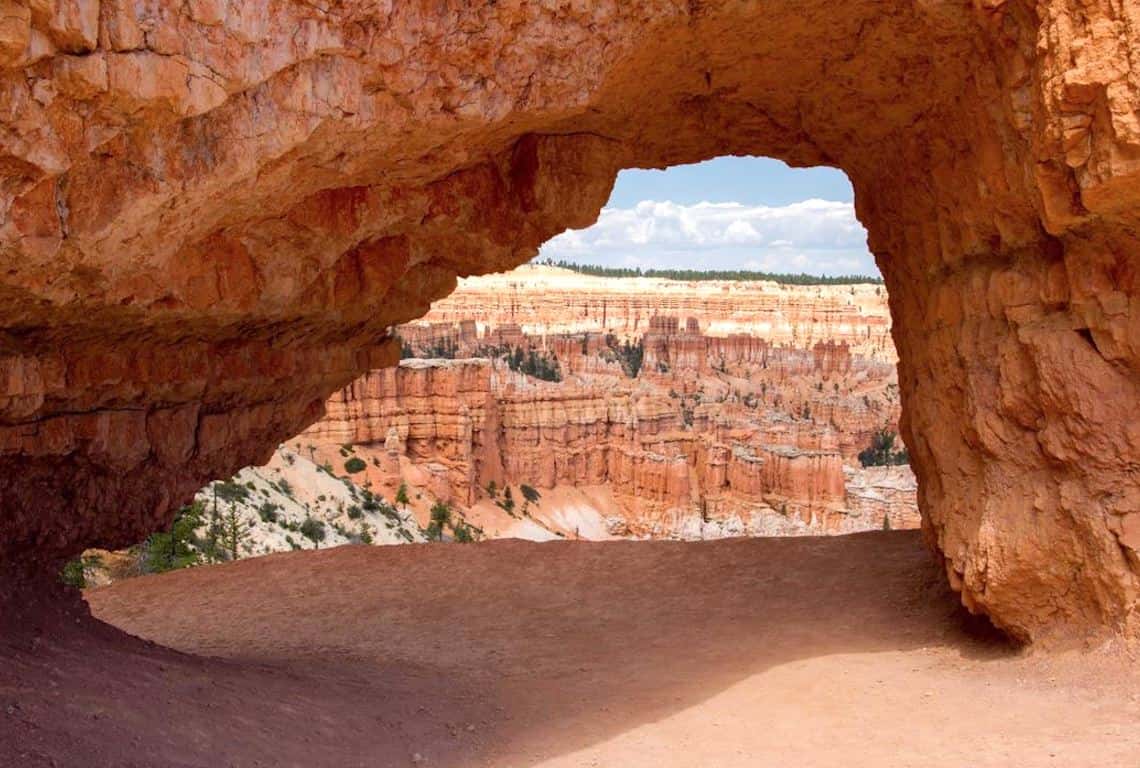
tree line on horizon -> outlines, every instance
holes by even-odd
[[[537,262],[543,265],[557,267],[592,276],[621,278],[638,277],[661,278],[692,282],[717,280],[736,281],[768,281],[791,285],[822,285],[883,284],[883,278],[875,276],[857,275],[820,276],[803,273],[777,273],[748,270],[716,270],[636,268],[608,267],[548,259]]]

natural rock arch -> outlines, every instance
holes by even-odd
[[[317,418],[324,397],[362,371],[396,357],[385,329],[420,314],[461,275],[505,268],[530,258],[543,239],[594,220],[620,167],[673,165],[731,153],[775,156],[794,164],[831,164],[847,171],[892,299],[907,441],[918,477],[926,530],[966,603],[1026,640],[1061,627],[1133,633],[1140,545],[1140,421],[1136,416],[1139,354],[1140,6],[1130,1],[933,0],[903,5],[873,1],[778,3],[714,0],[301,3],[18,1],[0,18],[0,319],[0,559],[10,576],[51,568],[86,545],[123,546],[156,529],[204,481],[266,458],[273,446]]]

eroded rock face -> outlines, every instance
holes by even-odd
[[[784,359],[800,362],[791,350],[774,349],[765,363],[728,362],[725,373],[684,369],[630,379],[613,360],[553,383],[512,371],[504,360],[466,357],[462,346],[454,359],[411,359],[361,377],[329,399],[326,416],[289,443],[339,472],[347,446],[368,465],[356,479],[388,499],[403,480],[462,511],[489,497],[486,488],[529,485],[540,489],[602,487],[615,504],[606,510],[611,534],[660,538],[709,538],[727,535],[833,534],[881,528],[886,517],[894,528],[918,527],[913,478],[905,466],[886,472],[859,468],[855,456],[876,428],[893,427],[898,402],[887,400],[887,380],[798,370],[785,381]],[[577,345],[561,361],[576,362],[585,357]]]
[[[311,447],[335,468],[346,443],[372,462],[368,474],[376,488],[395,489],[403,478],[430,477],[428,492],[464,508],[487,497],[486,487],[528,484],[539,488],[604,486],[615,500],[611,527],[624,535],[696,538],[730,534],[840,533],[881,528],[885,516],[897,527],[916,527],[918,516],[913,495],[881,493],[856,459],[878,430],[896,431],[900,411],[886,294],[880,285],[796,286],[770,282],[686,281],[590,277],[548,266],[528,265],[507,273],[466,279],[421,320],[397,328],[407,359],[396,369],[371,372],[329,398],[326,416],[293,442]],[[561,379],[556,383],[541,380],[519,363],[533,355]],[[402,472],[407,462],[432,471]]]
[[[684,281],[653,278],[613,278],[592,276],[544,265],[528,265],[510,272],[470,278],[446,298],[436,301],[423,319],[400,328],[403,339],[422,345],[434,338],[436,325],[454,337],[456,343],[469,349],[488,341],[479,337],[480,331],[491,334],[490,342],[518,344],[528,336],[538,338],[585,333],[614,335],[623,340],[648,336],[675,337],[691,329],[691,338],[715,338],[730,358],[755,355],[757,361],[765,348],[780,346],[809,350],[819,344],[846,347],[852,355],[893,365],[897,359],[890,334],[891,322],[883,286],[870,283],[843,285],[787,285],[766,281]],[[693,356],[672,361],[697,371],[709,365],[703,342],[693,347]],[[672,355],[684,354],[674,337]],[[646,354],[655,352],[651,342]]]
[[[594,219],[619,167],[668,165],[738,152],[842,167],[855,183],[859,213],[890,288],[905,418],[930,538],[966,603],[1025,639],[1060,625],[1135,632],[1140,511],[1137,268],[1140,192],[1140,9],[1132,2],[945,0],[896,6],[861,0],[763,6],[731,2],[395,3],[332,5],[15,0],[0,12],[0,235],[3,398],[0,402],[0,559],[9,566],[47,565],[88,545],[122,545],[144,533],[206,478],[267,457],[275,442],[317,416],[321,399],[373,363],[368,353],[390,325],[421,314],[459,275],[507,267],[529,258],[543,239]]]

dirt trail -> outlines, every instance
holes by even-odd
[[[29,629],[3,639],[0,650],[0,765],[119,766],[434,766],[679,768],[757,766],[1049,766],[1140,765],[1140,682],[1125,658],[1105,654],[1023,657],[961,615],[914,532],[887,532],[834,538],[728,540],[704,543],[495,541],[474,545],[419,545],[298,552],[129,581],[87,594],[95,615],[164,649],[87,619],[59,621],[37,641]]]

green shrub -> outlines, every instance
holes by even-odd
[[[449,504],[443,502],[437,501],[432,507],[430,511],[429,538],[435,538],[438,540],[442,540],[444,528],[451,523],[451,518],[452,512]]]
[[[539,352],[532,348],[525,351],[520,347],[516,347],[513,351],[507,353],[504,357],[510,369],[543,380],[555,382],[561,381],[562,376],[557,358],[552,355],[548,356],[545,352]]]
[[[352,505],[348,507],[347,512],[349,519],[353,520],[357,520],[363,517],[363,511],[360,506],[356,505]]]
[[[457,342],[449,336],[435,340],[429,345],[423,349],[422,357],[433,358],[453,359],[457,356],[458,348]]]
[[[475,537],[472,531],[471,526],[461,521],[453,527],[455,541],[459,543],[471,543],[475,541]]]
[[[354,456],[346,461],[344,465],[344,470],[350,474],[355,474],[364,471],[367,466],[366,462],[362,459]]]
[[[270,502],[264,502],[258,510],[259,516],[262,521],[268,523],[273,523],[277,522],[277,512],[278,506]]]
[[[863,467],[897,465],[909,464],[909,457],[906,449],[894,451],[895,433],[880,428],[872,437],[871,446],[858,454],[858,459]]]
[[[379,512],[394,522],[402,522],[402,518],[394,507],[393,507],[382,499],[379,502]]]
[[[62,569],[60,576],[61,580],[64,584],[78,589],[86,589],[85,566],[83,558],[76,558],[67,562]]]
[[[213,490],[216,496],[221,499],[228,502],[236,502],[246,500],[249,496],[249,489],[241,484],[229,481],[218,481],[213,484]]]
[[[533,503],[538,503],[541,497],[539,492],[531,486],[527,484],[520,484],[520,490],[526,501]]]
[[[606,344],[617,358],[625,374],[630,378],[637,378],[643,363],[644,355],[644,342],[640,337],[635,344],[627,340],[619,345],[615,335],[611,333],[605,337]]]
[[[308,516],[300,526],[299,532],[305,537],[311,540],[314,544],[318,544],[326,539],[326,528],[323,522]]]
[[[196,565],[204,559],[211,561],[218,558],[216,536],[203,541],[198,538],[197,530],[203,523],[204,509],[200,501],[178,509],[169,531],[155,532],[139,548],[139,559],[141,570],[146,573],[158,573]]]

